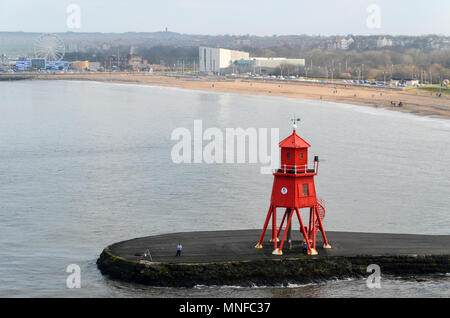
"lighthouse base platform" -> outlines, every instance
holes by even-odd
[[[327,231],[327,237],[332,248],[324,248],[318,234],[317,249],[318,255],[307,255],[302,252],[301,240],[293,240],[291,249],[287,243],[283,249],[283,255],[273,255],[273,243],[268,242],[272,234],[268,230],[261,249],[254,248],[260,235],[261,230],[234,230],[175,233],[138,238],[113,244],[105,248],[97,261],[98,267],[102,273],[116,279],[155,286],[174,287],[191,287],[198,285],[274,286],[292,283],[302,284],[332,279],[342,279],[352,277],[367,277],[371,272],[367,273],[367,267],[371,264],[379,264],[382,275],[414,275],[450,272],[450,235],[425,235],[337,232]],[[182,255],[175,257],[178,243],[183,244]],[[300,232],[292,231],[292,238],[301,238]]]

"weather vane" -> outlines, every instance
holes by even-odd
[[[292,127],[295,131],[297,128],[297,122],[300,122],[301,119],[298,116],[297,118],[294,114],[294,118],[291,118]]]

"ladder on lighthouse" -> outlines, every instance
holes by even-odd
[[[323,199],[322,198],[318,198],[317,200],[316,207],[318,214],[313,213],[310,217],[310,222],[315,224],[314,225],[313,227],[311,223],[308,232],[308,238],[312,244],[312,248],[314,249],[316,248],[315,239],[317,233],[320,229],[321,222],[323,225],[323,221],[325,217],[325,203]],[[320,223],[317,218],[317,214],[319,218],[320,218]]]

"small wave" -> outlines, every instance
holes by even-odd
[[[262,285],[250,284],[250,286],[228,285],[204,285],[200,284],[193,287],[195,289],[262,289],[285,288],[298,288],[317,285],[329,283],[342,282],[353,281],[361,279],[357,278],[347,277],[349,278],[335,279],[331,279],[318,282],[302,283],[289,283],[285,284],[267,285]]]

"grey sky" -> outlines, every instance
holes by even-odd
[[[256,35],[295,34],[331,35],[336,34],[396,34],[415,35],[435,33],[450,35],[450,0],[318,0],[314,1],[294,0],[163,0],[159,1],[145,0],[72,0],[0,0],[0,31],[55,32],[73,31],[78,32],[125,32],[129,31],[144,32],[160,31],[167,27],[170,31],[195,34],[252,34]],[[81,27],[77,29],[69,29],[66,22],[68,15],[65,10],[69,4],[78,4],[81,9]],[[366,8],[371,4],[377,4],[381,10],[381,28],[369,28],[366,21],[369,15]]]

